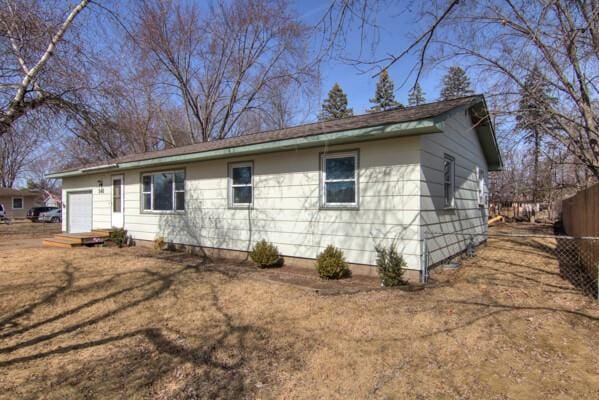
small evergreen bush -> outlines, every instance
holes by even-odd
[[[335,247],[333,245],[329,245],[325,250],[318,255],[316,267],[321,278],[330,279],[338,279],[350,276],[351,272],[345,261],[342,250]]]
[[[403,278],[404,270],[407,266],[402,256],[398,254],[393,244],[386,248],[379,246],[375,247],[377,254],[377,267],[382,286],[388,287],[393,286],[398,286],[404,284],[405,282]]]
[[[126,230],[121,228],[122,229],[117,229],[110,232],[110,234],[109,239],[114,243],[120,248],[124,246],[126,244],[127,238],[127,232]]]
[[[270,267],[281,266],[282,259],[280,256],[277,248],[274,244],[270,243],[263,239],[255,244],[250,254],[250,258],[256,263],[258,267],[263,268]]]

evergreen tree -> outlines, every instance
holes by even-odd
[[[441,91],[441,99],[446,100],[471,95],[473,92],[470,86],[470,81],[465,71],[460,66],[453,66],[449,68],[448,72],[443,79],[443,87]]]
[[[410,106],[416,106],[422,104],[426,102],[425,95],[419,83],[417,81],[415,85],[409,92],[408,102]]]
[[[330,92],[329,90],[328,96],[323,103],[321,112],[319,116],[319,120],[324,121],[347,117],[353,115],[353,110],[348,107],[348,100],[346,95],[338,84],[336,82]]]
[[[535,202],[539,200],[539,166],[543,135],[547,130],[551,128],[551,121],[550,114],[546,110],[557,100],[550,95],[550,86],[537,65],[535,65],[525,78],[524,84],[520,91],[519,109],[516,118],[516,128],[525,132],[524,140],[532,146],[533,156],[533,176],[532,201]]]
[[[369,100],[375,105],[369,109],[368,112],[375,112],[388,110],[397,107],[404,107],[395,100],[394,89],[394,84],[388,74],[387,70],[383,70],[379,75],[379,79],[376,86],[375,97]]]

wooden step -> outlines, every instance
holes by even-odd
[[[43,239],[42,243],[44,247],[70,248],[81,246],[81,242],[70,242],[66,240],[55,238],[46,238],[48,239]]]
[[[91,231],[93,232],[73,233],[69,233],[63,232],[56,235],[64,236],[81,238],[92,237],[97,237],[106,238],[110,236],[110,232],[100,231]]]
[[[51,239],[64,242],[68,242],[72,243],[81,244],[84,238],[82,237],[76,237],[66,234],[57,234]]]
[[[91,233],[83,233],[71,234],[63,233],[55,235],[55,238],[58,239],[68,241],[75,243],[86,244],[90,244],[103,243],[108,237],[108,235],[102,234],[98,234],[90,232]]]
[[[104,229],[95,229],[91,232],[93,235],[105,237],[109,237],[111,233],[115,231],[115,229],[111,228],[108,228]]]

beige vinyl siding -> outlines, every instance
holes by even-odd
[[[0,204],[4,204],[5,214],[9,219],[24,219],[29,209],[38,205],[38,198],[33,196],[22,196],[18,195],[16,196],[0,196]],[[23,207],[20,209],[12,209],[13,202],[13,198],[23,198]]]
[[[67,195],[69,192],[84,191],[92,191],[92,229],[106,229],[111,227],[111,174],[94,174],[67,178],[63,179],[62,199],[64,203],[63,207],[62,230],[66,232],[67,228],[68,199]],[[103,184],[103,189],[99,188],[98,180],[102,180]]]
[[[410,268],[420,269],[419,199],[420,183],[418,137],[408,137],[367,142],[356,144],[273,153],[239,158],[207,161],[156,170],[172,170],[184,168],[186,172],[186,210],[184,214],[140,212],[140,173],[156,171],[152,169],[125,171],[125,228],[137,239],[154,240],[159,236],[170,242],[238,250],[249,250],[257,240],[265,239],[276,244],[283,255],[299,257],[313,258],[329,244],[342,248],[348,262],[374,265],[376,257],[375,245],[396,242],[399,250],[403,253]],[[319,209],[320,153],[359,149],[359,210]],[[228,163],[253,160],[254,170],[254,205],[252,209],[232,209],[228,207]]]
[[[283,255],[298,257],[313,258],[330,243],[343,249],[348,262],[373,265],[376,259],[375,245],[395,244],[411,269],[420,269],[422,241],[426,236],[429,262],[435,263],[465,249],[468,238],[457,234],[477,233],[476,240],[483,240],[487,229],[487,209],[478,205],[477,165],[486,178],[486,162],[470,120],[463,110],[458,110],[445,120],[443,133],[381,140],[351,144],[207,161],[167,167],[119,172],[124,175],[124,226],[134,238],[151,241],[160,237],[168,242],[246,251],[258,240],[265,239],[276,244]],[[346,151],[359,150],[359,209],[320,209],[320,153]],[[141,192],[140,181],[142,173],[185,169],[185,212],[141,212]],[[93,228],[111,227],[111,174],[103,173],[64,179],[63,199],[70,190],[93,190]],[[228,206],[228,166],[231,162],[253,161],[253,207],[249,209],[233,209]],[[445,210],[443,195],[443,161],[445,153],[455,158],[455,208]],[[104,182],[103,194],[99,189],[97,180]],[[65,214],[63,229],[68,221]]]
[[[476,244],[484,239],[487,231],[487,206],[479,206],[476,167],[485,175],[485,182],[487,182],[487,164],[474,129],[469,117],[464,110],[456,110],[445,122],[444,133],[421,135],[421,196],[420,200],[422,233],[426,240],[430,265],[445,259],[465,249],[470,238],[466,235],[458,235],[455,233],[474,234]],[[455,208],[445,210],[444,201],[443,167],[445,153],[455,158]]]

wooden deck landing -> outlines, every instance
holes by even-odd
[[[43,246],[49,247],[69,248],[83,246],[92,246],[98,244],[103,244],[110,235],[111,230],[107,229],[101,229],[83,233],[63,233],[57,234],[52,238],[43,239]]]

